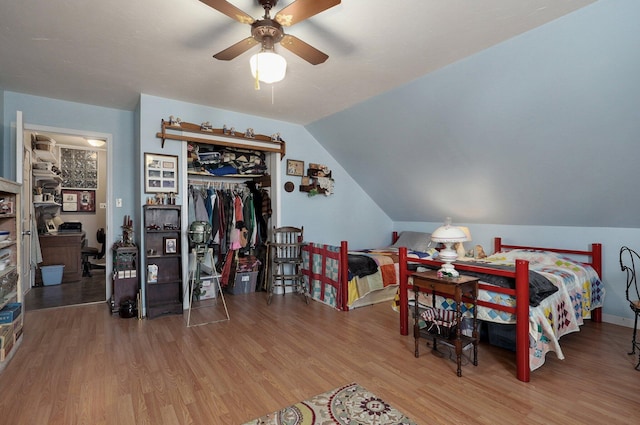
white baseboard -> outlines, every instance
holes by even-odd
[[[602,321],[604,322],[622,326],[630,328],[633,328],[634,324],[634,320],[633,318],[629,318],[611,315],[606,314],[602,314]]]

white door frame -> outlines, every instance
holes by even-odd
[[[22,112],[18,111],[18,121],[16,136],[17,141],[22,139],[25,131],[33,131],[47,133],[58,133],[106,140],[105,148],[107,155],[107,176],[112,176],[113,135],[109,133],[103,133],[92,131],[45,126],[23,122]],[[113,189],[109,177],[106,180],[106,193],[107,205],[105,229],[106,237],[105,246],[110,247],[113,243],[113,233],[110,229],[110,223],[112,223],[112,211],[111,202]],[[112,286],[109,279],[112,271],[111,250],[106,248],[105,255],[106,269],[105,271],[106,287],[105,295],[107,300],[111,299],[112,291]],[[16,169],[18,178],[22,179],[22,149],[16,149],[20,151],[19,162]],[[30,254],[28,258],[22,260],[31,262]],[[32,238],[38,235],[31,235]]]

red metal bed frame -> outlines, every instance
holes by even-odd
[[[516,260],[515,271],[500,270],[469,265],[462,263],[456,263],[456,269],[462,272],[466,270],[506,277],[515,279],[516,285],[515,289],[503,288],[480,283],[479,288],[501,293],[515,297],[516,307],[503,306],[484,301],[478,301],[478,305],[515,314],[516,320],[516,375],[518,380],[525,382],[530,382],[529,345],[528,333],[529,329],[529,284],[528,280],[529,272],[529,262],[525,260]],[[337,288],[336,308],[343,311],[348,311],[348,242],[342,240],[339,251],[330,251],[327,245],[316,247],[309,245],[304,248],[310,255],[321,254],[323,263],[328,258],[337,259],[339,263],[339,281],[331,280],[325,276],[313,273],[307,270],[302,270],[306,275]],[[408,279],[412,272],[409,268],[409,263],[439,267],[442,263],[435,260],[408,258],[406,248],[402,247],[399,250],[399,289],[400,331],[401,335],[408,335]],[[494,238],[494,252],[517,249],[531,249],[585,257],[590,260],[582,262],[591,266],[602,278],[602,245],[598,243],[593,243],[590,250],[575,250],[504,244],[501,238]],[[592,311],[591,320],[595,322],[601,322],[602,318],[601,308],[597,308]],[[393,231],[393,242],[397,241],[398,233]],[[526,304],[516,301],[525,298]],[[322,270],[326,269],[323,264]]]
[[[484,301],[478,301],[478,305],[515,314],[516,320],[516,375],[518,380],[525,382],[530,382],[529,345],[529,301],[529,284],[528,280],[529,272],[529,262],[524,260],[516,260],[515,271],[507,271],[456,263],[456,269],[463,273],[465,270],[507,277],[515,279],[516,285],[515,289],[501,288],[491,285],[480,283],[479,288],[514,296],[516,300],[516,307],[503,306]],[[399,248],[399,259],[400,289],[399,294],[400,316],[400,333],[408,336],[408,279],[412,272],[408,267],[409,262],[435,266],[440,266],[440,262],[432,260],[407,258],[407,248]],[[601,278],[602,274],[602,245],[598,243],[591,244],[591,250],[574,250],[513,245],[503,244],[501,238],[497,237],[494,241],[494,252],[499,252],[504,250],[523,249],[541,250],[572,255],[585,256],[591,260],[583,263],[591,265]],[[593,309],[591,319],[595,322],[602,322],[601,308]],[[526,299],[526,303],[517,302],[522,299]]]

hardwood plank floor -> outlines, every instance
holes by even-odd
[[[59,285],[47,286],[43,286],[31,288],[25,297],[25,306],[26,310],[34,310],[90,303],[105,301],[106,297],[105,287],[106,283],[104,269],[94,269],[90,276],[83,277],[81,281],[75,282],[65,282]]]
[[[455,362],[435,356],[425,347],[419,359],[413,357],[413,337],[399,336],[397,314],[385,303],[344,313],[312,301],[308,306],[297,296],[275,297],[269,307],[264,292],[226,297],[231,321],[187,328],[181,315],[148,320],[124,319],[110,314],[106,303],[26,312],[23,340],[16,355],[0,376],[0,418],[8,424],[239,424],[339,386],[355,381],[398,408],[419,424],[574,424],[591,423],[632,424],[640,411],[638,392],[640,372],[633,370],[638,357],[628,355],[632,330],[609,324],[587,323],[580,332],[561,339],[566,359],[559,360],[551,353],[543,367],[533,372],[530,384],[516,381],[514,353],[481,343],[478,366],[464,365],[461,379],[455,376]],[[342,340],[334,338],[339,328]]]

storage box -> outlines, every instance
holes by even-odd
[[[242,272],[236,273],[235,281],[233,287],[228,288],[229,293],[233,294],[233,295],[250,293],[251,292],[255,292],[258,273],[257,271],[253,272]]]
[[[12,325],[6,324],[8,325],[4,325],[0,326],[0,349],[3,348],[7,347],[8,345],[13,343],[14,333],[14,329],[13,325]]]
[[[516,338],[515,325],[511,324],[503,324],[491,322],[486,322],[487,326],[487,332],[488,340],[491,345],[497,346],[512,351],[516,351]]]
[[[211,276],[202,274],[201,277],[201,291],[200,300],[212,299],[217,297],[218,289],[218,284],[215,279]]]
[[[7,343],[4,347],[0,348],[0,361],[4,361],[9,355],[15,343],[15,339],[14,334],[11,334],[11,336]]]
[[[9,303],[3,307],[0,311],[0,324],[10,324],[14,322],[21,313],[21,303]]]
[[[42,279],[44,286],[58,285],[62,283],[63,269],[64,271],[64,265],[51,265],[49,266],[42,266],[41,269],[42,275]]]

